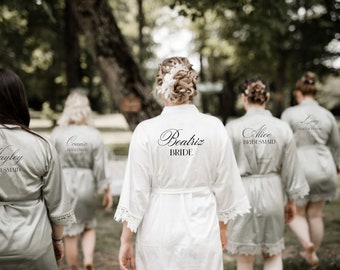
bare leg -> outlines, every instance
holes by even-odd
[[[87,229],[83,232],[82,237],[82,247],[84,259],[84,266],[88,268],[85,269],[94,269],[93,266],[93,258],[96,240],[96,236],[95,231],[94,229]]]
[[[256,257],[254,256],[238,255],[237,258],[237,270],[253,270],[254,265]]]
[[[315,250],[314,243],[312,242],[310,234],[309,221],[306,219],[305,214],[310,204],[306,204],[308,205],[302,207],[300,206],[297,207],[297,215],[289,225],[289,226],[294,233],[297,237],[304,249],[305,250],[299,254],[313,267],[315,267],[318,263],[318,258],[315,252]]]
[[[310,238],[309,228],[309,224],[305,216],[306,206],[297,206],[297,215],[289,225],[290,228],[297,237],[302,246],[306,249],[313,245],[313,244]]]
[[[310,202],[307,208],[307,219],[309,224],[311,240],[314,243],[315,251],[318,251],[320,247],[323,238],[324,232],[324,227],[322,213],[323,208],[325,204],[325,202],[321,201],[317,202]]]
[[[78,248],[78,241],[79,235],[75,235],[77,236],[66,236],[65,239],[65,256],[67,264],[73,268],[71,269],[79,269],[79,265]]]
[[[264,254],[264,270],[282,270],[283,268],[282,257],[282,253],[270,256],[268,255],[270,254]]]

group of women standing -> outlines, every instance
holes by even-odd
[[[306,73],[296,84],[295,96],[299,104],[284,111],[281,120],[272,116],[266,107],[271,95],[267,84],[262,78],[247,79],[242,86],[242,97],[246,114],[224,126],[219,119],[199,112],[193,101],[196,95],[197,73],[186,57],[172,57],[164,60],[159,66],[157,74],[157,93],[165,104],[162,113],[158,116],[140,123],[136,128],[131,139],[123,188],[114,218],[123,224],[119,257],[120,269],[159,270],[223,270],[223,249],[237,256],[237,270],[253,269],[257,255],[263,255],[264,270],[283,270],[282,258],[284,226],[286,222],[300,241],[303,248],[301,255],[314,269],[318,264],[317,252],[323,237],[322,209],[326,203],[335,199],[337,172],[340,168],[340,139],[338,127],[333,115],[316,103],[316,79],[314,73]],[[23,85],[19,77],[9,70],[0,69],[0,242],[0,269],[55,269],[64,256],[71,269],[79,269],[78,254],[78,238],[82,238],[83,262],[86,269],[94,269],[93,254],[95,243],[95,193],[102,186],[106,190],[103,203],[108,210],[113,204],[107,179],[104,147],[99,133],[90,123],[91,110],[86,95],[81,91],[73,91],[68,98],[57,128],[52,131],[51,142],[30,130],[28,106]],[[133,232],[137,232],[135,251],[133,243]],[[64,251],[63,236],[66,244]]]

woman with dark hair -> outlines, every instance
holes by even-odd
[[[62,234],[64,225],[74,223],[75,219],[68,194],[62,177],[60,165],[56,151],[49,141],[29,129],[30,118],[26,96],[23,84],[19,77],[12,71],[0,68],[0,203],[0,269],[33,269],[38,270],[57,269],[57,264],[63,259],[64,251]]]
[[[247,113],[240,118],[229,122],[226,127],[230,137],[244,186],[246,190],[251,207],[251,212],[241,217],[237,217],[228,225],[228,239],[227,250],[231,253],[237,255],[237,270],[248,270],[253,269],[255,261],[257,255],[262,255],[264,259],[264,270],[279,270],[283,268],[282,261],[282,251],[284,247],[284,224],[292,221],[296,212],[295,201],[298,197],[302,197],[308,193],[308,185],[304,178],[298,177],[297,156],[296,148],[292,132],[288,125],[279,119],[273,117],[269,111],[265,109],[266,105],[270,98],[269,88],[266,82],[260,78],[251,78],[242,84],[242,100]]]
[[[291,230],[296,234],[304,249],[300,254],[310,265],[314,267],[318,265],[318,258],[316,253],[319,249],[322,241],[324,232],[322,214],[323,208],[326,202],[330,202],[336,198],[337,184],[337,177],[336,173],[340,171],[340,139],[338,126],[334,117],[329,111],[319,105],[315,99],[317,94],[316,79],[316,74],[312,72],[306,72],[296,83],[294,92],[298,105],[286,109],[283,113],[281,118],[289,124],[293,131],[297,146],[302,168],[304,172],[310,188],[309,195],[302,200],[297,200],[297,217],[290,225]]]
[[[159,66],[157,77],[157,93],[163,100],[165,107],[159,116],[142,122],[136,127],[131,140],[124,183],[119,203],[114,218],[123,223],[119,256],[120,269],[124,270],[130,267],[142,270],[170,270],[185,269],[206,270],[223,270],[222,252],[226,244],[226,224],[236,216],[249,211],[249,204],[241,181],[228,135],[221,121],[214,117],[200,113],[192,102],[197,93],[196,86],[197,74],[186,57],[172,57],[164,60]],[[136,232],[136,262],[135,260],[132,240],[133,232]]]

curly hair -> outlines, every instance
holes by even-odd
[[[197,91],[196,87],[198,74],[192,67],[192,65],[187,58],[183,57],[171,57],[164,60],[160,63],[156,77],[157,91],[158,94],[163,94],[166,99],[176,104],[182,104],[188,101],[192,101],[193,97],[197,95]]]
[[[301,92],[303,96],[309,95],[314,96],[316,96],[317,92],[316,83],[317,79],[317,75],[315,73],[308,71],[296,82],[295,88],[296,90]]]
[[[68,96],[65,102],[64,109],[60,117],[57,122],[61,126],[65,127],[71,125],[88,125],[92,124],[92,117],[91,119],[92,111],[90,105],[89,99],[87,98],[85,90],[81,88],[74,88]]]
[[[258,104],[262,105],[268,101],[269,99],[269,88],[267,82],[262,79],[258,77],[254,77],[245,81],[242,85],[242,90],[243,94],[247,97],[248,102],[252,104]]]

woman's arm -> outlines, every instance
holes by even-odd
[[[112,196],[110,186],[111,185],[107,185],[107,187],[105,191],[104,198],[103,196],[102,204],[105,208],[105,211],[107,211],[111,209],[113,204]]]
[[[226,223],[220,221],[219,223],[220,231],[220,235],[222,247],[222,250],[225,250],[227,245],[227,224],[224,224]]]
[[[135,263],[134,252],[132,244],[132,240],[133,234],[131,230],[127,227],[127,222],[123,222],[123,228],[121,236],[121,244],[119,254],[119,259],[120,269],[123,270],[128,270],[129,268],[134,269],[135,267]]]
[[[63,227],[62,225],[58,225],[52,224],[52,240],[55,256],[56,260],[58,264],[63,260],[64,256],[64,250],[63,231]]]

